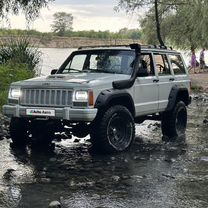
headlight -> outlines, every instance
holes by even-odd
[[[75,92],[74,101],[79,101],[84,102],[88,101],[88,91],[77,91]]]
[[[92,106],[94,103],[93,91],[89,90],[90,91],[81,90],[77,90],[79,91],[75,91],[73,97],[73,102],[76,103],[86,103],[86,105]]]
[[[21,95],[21,89],[19,88],[10,88],[9,94],[9,98],[18,99]]]

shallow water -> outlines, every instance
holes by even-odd
[[[161,141],[161,132],[158,124],[151,121],[146,122],[141,125],[137,125],[137,137],[130,151],[125,153],[110,155],[101,155],[90,152],[90,144],[86,138],[77,143],[73,142],[74,138],[56,143],[55,149],[50,150],[37,148],[15,149],[11,148],[9,144],[9,140],[0,141],[1,148],[0,155],[0,207],[4,208],[6,207],[11,208],[15,207],[46,208],[52,200],[60,200],[64,207],[77,208],[102,208],[128,208],[141,207],[145,208],[190,207],[208,207],[208,124],[204,124],[203,120],[208,117],[208,96],[204,95],[194,101],[188,110],[189,115],[186,141],[182,140],[174,143],[166,143]]]

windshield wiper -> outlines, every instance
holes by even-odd
[[[83,72],[80,70],[71,68],[70,67],[69,72],[72,71],[79,72]]]
[[[91,72],[98,73],[109,73],[114,74],[116,73],[112,71],[100,70],[95,70]]]

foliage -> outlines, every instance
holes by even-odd
[[[158,13],[161,35],[162,38],[166,44],[172,44],[177,47],[185,49],[190,48],[195,48],[208,47],[208,40],[207,36],[208,32],[208,26],[207,28],[208,20],[207,16],[208,6],[208,1],[200,0],[157,0],[158,4]],[[143,38],[146,43],[156,44],[158,43],[157,38],[158,36],[157,31],[158,27],[156,19],[155,10],[155,0],[119,0],[118,3],[117,9],[124,9],[128,12],[141,9],[146,10],[144,18],[140,22],[142,29]]]
[[[179,48],[184,49],[208,47],[208,41],[207,37],[208,29],[206,26],[208,23],[207,13],[208,7],[208,1],[199,0],[195,1],[196,0],[190,0],[188,5],[186,3],[179,5],[174,5],[176,6],[167,12],[163,17],[161,21],[161,32],[164,39],[166,43],[176,46]],[[149,43],[156,43],[154,42],[156,35],[154,28],[154,21],[153,14],[150,12],[148,16],[147,16],[142,20],[141,25],[143,29],[143,33],[146,41]]]
[[[6,64],[0,65],[0,106],[1,106],[6,103],[8,94],[9,85],[13,82],[23,80],[30,78],[31,78],[34,76],[34,72],[28,70],[27,65],[23,64],[20,64],[8,63]]]
[[[3,17],[7,17],[9,13],[10,14],[14,14],[16,15],[23,11],[27,19],[28,20],[29,20],[33,19],[39,15],[39,13],[40,9],[47,6],[49,2],[55,1],[53,0],[1,0],[0,3],[0,16]]]
[[[53,32],[55,32],[60,36],[64,36],[65,32],[68,31],[72,31],[73,18],[72,14],[63,12],[58,12],[53,15],[54,19],[52,26],[51,24]]]
[[[84,37],[88,38],[107,39],[131,39],[135,40],[137,39],[141,39],[142,34],[141,30],[137,29],[132,29],[122,28],[124,29],[120,29],[119,32],[102,31],[96,31],[92,30],[88,31],[66,31],[64,35],[64,37]],[[38,31],[34,30],[6,29],[0,29],[0,37],[11,36],[15,37],[16,36],[24,36],[41,38],[39,39],[44,42],[45,41],[52,40],[50,39],[54,36],[57,36],[57,33],[47,32],[49,33],[42,33]]]
[[[21,36],[18,38],[10,38],[5,44],[5,42],[1,44],[0,49],[0,64],[12,63],[17,64],[25,64],[29,70],[33,71],[37,66],[39,63],[41,59],[41,53],[37,48],[29,46],[30,42],[28,38],[29,37],[21,37]]]

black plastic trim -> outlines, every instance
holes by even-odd
[[[188,95],[186,99],[185,97],[186,101],[185,103],[186,105],[190,104],[190,99],[189,95],[188,90],[187,88],[180,86],[177,85],[173,86],[169,95],[168,101],[169,100],[167,107],[165,111],[171,111],[174,107],[177,101],[178,95],[181,92],[185,92],[183,91],[187,92],[187,96]]]
[[[130,78],[131,79],[126,80],[114,81],[112,84],[113,88],[116,89],[126,89],[131,88],[134,84],[135,80],[136,80],[139,67],[141,50],[141,46],[138,44],[130,44],[130,48],[135,50],[135,61],[133,69],[133,72]]]
[[[125,101],[129,100],[128,101],[130,102],[132,110],[133,110],[133,116],[135,116],[135,109],[134,102],[131,95],[126,91],[124,90],[108,89],[110,90],[105,90],[100,93],[97,98],[95,104],[95,108],[101,109],[102,108],[108,107],[109,103],[114,100],[120,98]],[[121,105],[123,104],[121,103],[120,103]]]

